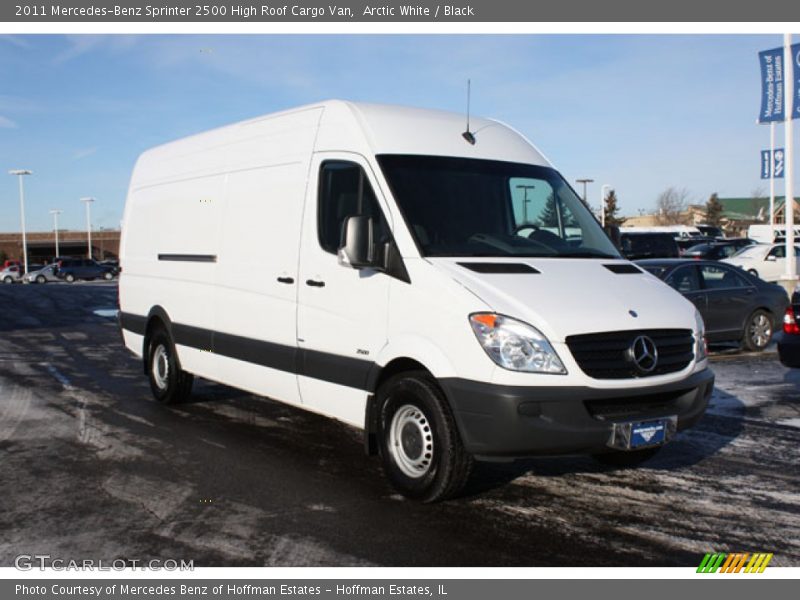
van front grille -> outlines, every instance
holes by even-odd
[[[598,379],[619,379],[655,376],[680,371],[688,366],[694,358],[694,342],[691,330],[675,329],[660,329],[658,330],[641,330],[606,332],[571,336],[566,338],[566,343],[579,366],[588,376]],[[631,357],[629,350],[638,336],[645,336],[654,342],[658,354],[655,368],[648,372],[639,369]]]

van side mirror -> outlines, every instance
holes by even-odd
[[[367,216],[351,216],[346,218],[343,227],[342,245],[337,252],[339,264],[357,269],[373,266],[375,261],[373,235],[374,228],[372,219]]]
[[[774,255],[770,255],[766,257],[766,260],[771,262],[775,262],[777,261],[777,257]]]

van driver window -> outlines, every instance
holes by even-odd
[[[388,228],[371,186],[362,168],[354,163],[343,161],[327,161],[321,165],[318,210],[318,236],[321,247],[326,251],[335,254],[344,242],[343,237],[345,221],[349,216],[368,216],[373,218],[374,238],[378,244],[389,241]]]

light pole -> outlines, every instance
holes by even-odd
[[[24,269],[23,273],[27,273],[28,269],[27,245],[24,206],[24,191],[23,176],[32,174],[32,171],[24,169],[9,170],[9,174],[18,176],[19,180],[20,207],[21,219],[22,246],[23,248],[23,265]]]
[[[584,204],[587,204],[587,184],[595,181],[589,178],[583,178],[581,179],[577,179],[576,182],[583,185],[583,196],[582,196]]]
[[[53,215],[54,222],[55,244],[55,256],[56,260],[60,255],[59,246],[58,219],[58,215],[62,213],[63,211],[57,209],[53,209],[48,212]]]
[[[785,132],[784,136],[785,152],[784,184],[785,188],[784,198],[786,258],[785,262],[786,268],[785,274],[781,279],[784,286],[790,294],[794,291],[798,281],[796,266],[794,226],[794,203],[793,134],[793,119],[795,115],[791,113],[794,103],[790,101],[785,109],[786,117],[784,121]],[[784,37],[784,98],[797,100],[794,88],[794,78],[792,72],[795,58],[792,46],[792,36],[789,32]]]
[[[523,210],[523,223],[528,223],[528,204],[530,203],[530,199],[528,197],[528,191],[532,189],[536,189],[534,185],[516,185],[517,189],[521,189],[524,191]]]
[[[92,197],[84,197],[79,200],[85,203],[86,207],[87,238],[87,255],[89,259],[92,259],[91,231],[91,216],[90,205],[96,200]]]
[[[611,188],[611,184],[604,184],[601,188],[601,227],[605,228],[606,204],[606,190]]]

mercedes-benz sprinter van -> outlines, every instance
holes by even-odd
[[[126,346],[141,358],[155,398],[163,402],[177,402],[189,395],[195,375],[335,418],[363,430],[367,452],[380,455],[391,484],[407,496],[429,502],[455,495],[468,478],[474,458],[501,459],[542,454],[589,453],[607,461],[632,465],[645,459],[703,414],[714,383],[708,366],[702,319],[692,304],[662,282],[622,258],[593,215],[559,173],[525,137],[497,120],[475,119],[467,133],[463,114],[400,107],[330,101],[242,122],[157,147],[142,154],[133,172],[124,215],[121,249],[120,321]]]

